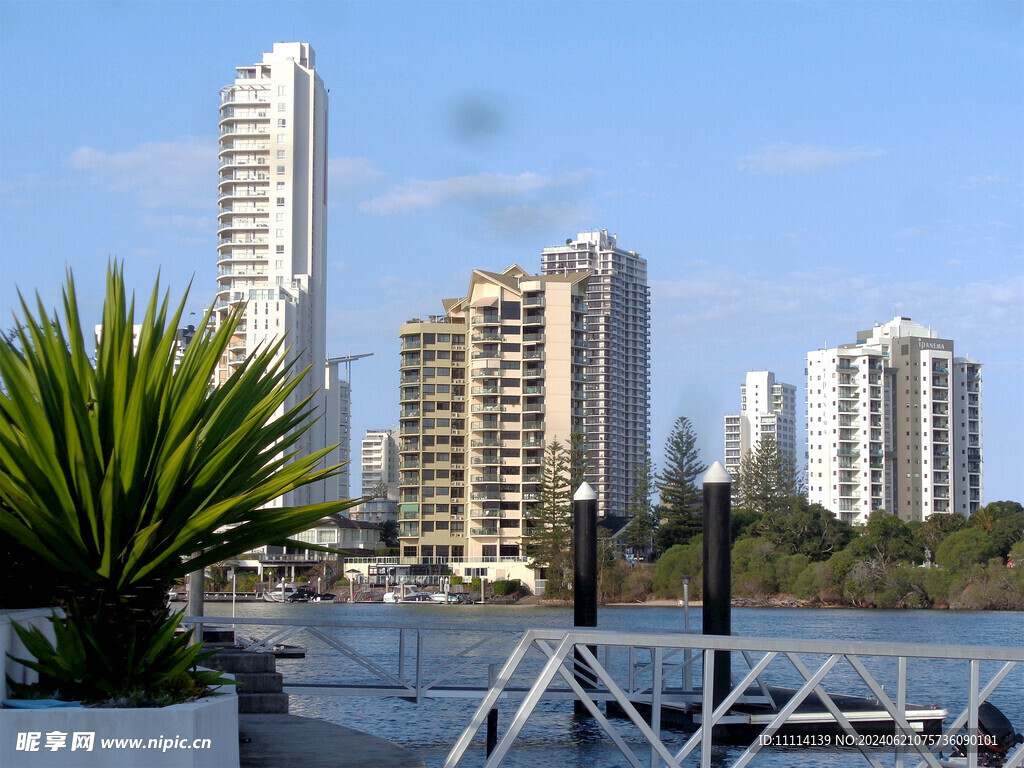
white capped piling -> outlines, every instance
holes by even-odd
[[[731,538],[730,527],[732,478],[717,460],[709,469],[703,479],[703,623],[702,634],[731,636]],[[717,706],[728,694],[731,688],[730,654],[726,651],[715,651],[713,689],[713,706]],[[705,709],[710,711],[710,707],[705,702]]]

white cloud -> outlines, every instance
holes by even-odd
[[[835,167],[879,158],[887,154],[882,149],[856,148],[841,150],[817,146],[780,143],[766,147],[756,152],[737,159],[737,167],[743,172],[761,175],[810,175]]]
[[[369,158],[359,157],[337,157],[328,159],[328,180],[330,189],[358,189],[373,183],[383,177],[383,172],[375,168]]]
[[[121,152],[108,152],[91,147],[80,147],[71,152],[68,165],[74,170],[95,175],[111,190],[137,195],[140,204],[149,208],[175,207],[192,208],[209,207],[213,202],[211,185],[215,183],[218,151],[216,142],[205,140],[188,140],[177,142],[155,142],[142,144],[135,148]]]
[[[591,175],[584,172],[572,172],[548,176],[530,172],[525,172],[518,175],[486,173],[435,180],[408,180],[383,195],[362,203],[359,209],[376,214],[390,214],[409,210],[435,208],[452,201],[462,202],[497,197],[517,196],[529,193],[579,183]]]
[[[710,339],[731,355],[763,355],[762,350],[794,348],[805,351],[823,346],[854,341],[856,331],[869,328],[876,322],[886,322],[898,313],[935,328],[944,336],[965,344],[973,338],[977,346],[995,350],[1004,344],[1012,346],[1022,313],[1019,297],[1024,294],[1024,276],[1005,281],[944,284],[928,280],[885,283],[873,276],[859,275],[831,268],[785,274],[751,273],[721,267],[694,268],[685,279],[652,282],[652,304],[656,308],[654,326],[658,335],[669,341],[685,338]]]
[[[555,205],[544,206],[526,205],[508,207],[489,216],[489,225],[493,231],[504,236],[517,236],[537,234],[553,229],[563,230],[571,229],[581,221],[591,216],[584,208],[570,204],[564,203]]]

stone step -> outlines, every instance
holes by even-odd
[[[236,689],[239,696],[249,695],[259,693],[281,693],[283,689],[283,678],[281,673],[273,672],[250,673],[246,672],[234,673],[235,680],[241,684]]]
[[[276,671],[276,660],[272,654],[225,649],[220,651],[216,654],[203,661],[203,665],[207,667],[233,673],[271,673]]]
[[[238,696],[238,713],[243,714],[288,714],[288,694],[282,693],[252,693]]]

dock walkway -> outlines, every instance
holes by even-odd
[[[425,768],[424,761],[409,751],[384,739],[325,721],[284,714],[240,714],[239,718],[240,756],[240,768],[278,768],[282,766],[297,765],[308,768]]]

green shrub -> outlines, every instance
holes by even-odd
[[[689,593],[692,599],[700,599],[702,587],[702,536],[696,536],[690,543],[674,545],[660,557],[656,565],[652,583],[653,591],[660,598],[674,598],[683,597],[682,576],[689,576]]]
[[[496,580],[493,584],[493,594],[496,596],[504,596],[517,594],[522,583],[517,579],[511,580]]]

